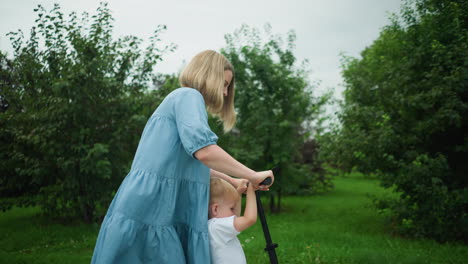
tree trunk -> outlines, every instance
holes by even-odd
[[[83,215],[84,221],[87,223],[92,223],[94,214],[95,206],[91,204],[87,203],[84,206]]]
[[[280,187],[278,191],[277,207],[276,209],[277,209],[276,213],[279,213],[281,210],[281,198],[282,190]]]
[[[275,198],[273,194],[270,194],[270,212],[273,212],[271,213],[275,212]]]

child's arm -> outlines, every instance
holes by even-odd
[[[246,229],[256,223],[257,217],[257,207],[255,193],[254,189],[252,184],[249,184],[247,191],[247,196],[246,205],[244,213],[244,215],[239,217],[235,217],[234,222],[234,226],[237,231],[240,232],[244,231]]]

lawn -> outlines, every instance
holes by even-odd
[[[324,195],[305,197],[289,197],[284,200],[285,208],[283,213],[274,216],[268,215],[267,218],[273,241],[278,244],[277,253],[280,263],[390,263],[395,264],[402,263],[467,263],[468,255],[468,246],[460,244],[442,244],[429,240],[413,240],[392,236],[385,224],[384,219],[372,207],[371,200],[367,195],[387,196],[392,194],[378,186],[378,180],[352,177],[345,178],[339,177],[334,180],[336,189]],[[265,244],[259,221],[255,227],[240,235],[249,263],[268,263],[268,257],[261,253]]]
[[[460,244],[439,244],[430,240],[415,240],[391,236],[383,218],[372,209],[368,194],[381,195],[391,195],[380,187],[376,180],[359,177],[339,177],[334,180],[336,189],[326,194],[307,197],[287,197],[283,199],[284,211],[275,215],[266,214],[273,241],[279,244],[277,251],[279,263],[438,263],[465,263],[468,258],[468,246]],[[57,223],[40,216],[37,208],[16,208],[5,213],[0,213],[0,263],[89,263],[92,253],[99,226],[74,223]],[[242,233],[239,237],[246,253],[248,263],[269,263],[268,257],[263,250],[265,244],[259,220],[255,226]]]

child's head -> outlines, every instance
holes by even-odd
[[[209,218],[219,218],[231,216],[235,214],[235,209],[236,205],[239,201],[239,194],[235,188],[225,180],[218,178],[211,178],[210,183],[210,190],[209,213]]]
[[[220,117],[223,121],[225,131],[229,131],[234,126],[236,119],[236,115],[234,109],[234,96],[235,92],[234,81],[234,70],[232,64],[221,54],[215,51],[207,50],[196,55],[185,68],[179,76],[179,81],[181,86],[194,88],[200,91],[204,98],[209,112]]]

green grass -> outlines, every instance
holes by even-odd
[[[280,263],[417,263],[465,263],[468,258],[468,246],[460,244],[439,244],[430,240],[413,240],[392,236],[387,230],[384,219],[372,209],[367,194],[382,195],[391,195],[379,187],[376,180],[355,177],[347,178],[335,178],[336,190],[323,195],[307,197],[287,197],[283,199],[284,212],[274,215],[266,214],[273,242],[278,243],[277,254]],[[99,226],[71,223],[65,224],[55,223],[40,216],[37,208],[14,209],[0,215],[0,263],[89,263],[92,253]],[[255,226],[245,231],[239,236],[249,263],[269,263],[268,257],[263,250],[265,244],[259,220]]]
[[[379,181],[360,177],[346,178],[339,177],[334,180],[336,189],[324,195],[308,197],[288,197],[284,199],[284,212],[277,215],[267,215],[268,223],[273,242],[278,243],[277,254],[280,263],[390,263],[395,264],[402,263],[467,263],[468,255],[468,246],[459,244],[439,244],[430,240],[418,240],[406,239],[392,236],[385,225],[384,219],[372,208],[371,201],[368,195],[385,196],[393,195],[377,185]],[[249,263],[268,263],[268,256],[262,252],[265,244],[259,221],[254,227],[241,234],[240,238]]]
[[[89,263],[91,258],[96,237],[99,230],[99,225],[90,225],[71,223],[55,223],[46,219],[39,214],[41,212],[36,208],[16,208],[5,213],[0,213],[0,255],[0,263],[10,264],[19,263]]]

